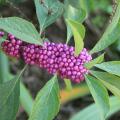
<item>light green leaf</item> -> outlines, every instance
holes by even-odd
[[[112,74],[114,74],[120,76],[120,61],[112,61],[108,62],[104,62],[100,64],[95,65],[96,67],[106,71]]]
[[[91,71],[91,73],[105,85],[112,93],[120,98],[120,77],[115,76],[115,75],[104,72]]]
[[[58,18],[62,15],[64,8],[63,10],[63,5],[60,1],[59,3],[59,0],[43,0],[45,1],[41,0],[34,0],[36,8],[36,11],[38,19],[40,26],[41,32],[47,27],[51,24],[55,22],[57,18]]]
[[[99,114],[99,110],[97,108],[96,104],[92,104],[90,105],[84,109],[73,116],[72,117],[70,120],[101,120]],[[107,118],[108,118],[120,110],[120,100],[116,97],[110,97],[110,110],[106,117]]]
[[[101,82],[102,81],[100,81],[97,79],[89,75],[86,75],[85,78],[89,88],[93,97],[95,101],[97,106],[98,106],[99,111],[101,115],[101,120],[104,120],[107,113],[108,113],[109,109],[109,97],[108,93],[106,89]]]
[[[55,75],[52,79],[47,82],[47,83],[38,94],[35,100],[31,114],[29,120],[53,120],[53,119],[57,114],[59,110],[60,105],[59,96],[59,88],[56,76]]]
[[[120,2],[118,2],[118,4],[115,14],[111,23],[110,25],[109,23],[109,25],[101,38],[95,46],[91,51],[91,54],[97,52],[98,52],[104,49],[116,41],[120,36],[119,32],[120,30],[120,20],[119,22],[120,16]]]
[[[85,67],[88,69],[92,68],[94,66],[99,63],[103,62],[104,58],[104,54],[103,54],[99,56],[93,60],[87,63],[85,63]]]
[[[66,1],[68,0],[66,0],[65,5],[65,10],[64,17],[65,19],[69,19],[74,20],[81,23],[85,20],[86,16],[86,12],[82,9],[79,9],[75,8],[69,4],[70,3]],[[67,25],[67,44],[72,36],[72,31],[69,25]]]
[[[80,9],[77,9],[68,4],[68,5],[65,6],[67,7],[64,15],[66,19],[70,19],[75,20],[82,23],[85,19],[86,18],[86,14],[84,10]]]
[[[0,18],[0,28],[6,31],[7,32],[12,34],[18,38],[26,42],[30,43],[39,44],[43,44],[40,42],[42,42],[40,38],[40,36],[36,29],[35,28],[33,24],[21,18],[15,17],[10,17],[6,18]]]
[[[68,20],[66,20],[68,24],[71,28],[74,36],[75,46],[75,55],[79,55],[79,54],[82,50],[84,46],[83,40],[85,35],[85,30],[84,26],[80,23],[76,22],[77,21],[66,19]]]
[[[19,100],[20,92],[19,81],[20,77],[22,74],[24,70],[24,68],[21,73],[12,80],[11,80],[8,82],[6,82],[2,84],[0,84],[0,119],[3,120],[8,120],[9,117],[9,120],[14,120],[18,110],[19,106]]]
[[[81,8],[80,4],[80,0],[68,0],[70,4],[71,5],[76,8],[78,9]]]

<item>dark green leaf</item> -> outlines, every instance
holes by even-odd
[[[31,114],[29,120],[53,120],[53,119],[57,114],[59,110],[60,105],[59,96],[59,88],[56,76],[55,75],[52,79],[47,82],[47,83],[38,94],[35,100]]]
[[[12,80],[11,80],[8,82],[6,82],[0,85],[0,119],[3,120],[8,120],[9,117],[9,120],[14,120],[18,110],[19,106],[19,102],[20,90],[19,83],[19,79],[22,74],[24,70],[24,68],[21,73]]]
[[[120,76],[120,61],[109,61],[111,62],[106,62],[99,64],[95,65],[96,67],[106,71],[112,74],[114,74]]]
[[[79,54],[82,50],[84,46],[83,40],[85,35],[85,30],[84,26],[80,23],[73,20],[70,20],[68,19],[66,20],[68,24],[71,28],[74,36],[75,46],[75,54],[78,55],[79,55]]]
[[[39,33],[38,33],[33,24],[21,18],[15,17],[10,17],[6,18],[0,18],[0,28],[6,31],[6,32],[10,33],[14,35],[18,38],[26,42],[31,43],[37,44],[41,44],[41,41]]]
[[[111,23],[110,25],[109,23],[109,25],[101,38],[95,46],[91,51],[91,53],[98,52],[104,49],[116,41],[120,36],[119,32],[120,30],[120,20],[119,22],[120,16],[120,2],[118,2],[118,6],[116,10],[115,14]]]
[[[0,53],[0,83],[2,83],[7,80],[5,79],[8,79],[8,73],[9,75],[8,66],[8,61],[6,57],[6,55],[1,52]]]
[[[103,54],[99,56],[93,60],[88,63],[85,64],[85,67],[89,69],[96,65],[97,64],[103,62],[104,58],[104,54]]]
[[[35,1],[36,11],[38,19],[40,26],[41,32],[47,27],[51,24],[56,21],[56,19],[60,17],[62,15],[63,11],[63,4],[61,3],[57,0],[33,0]]]
[[[120,77],[115,76],[115,75],[104,72],[91,71],[94,76],[98,79],[101,80],[101,81],[112,93],[120,98]]]
[[[73,116],[70,120],[101,120],[99,114],[99,110],[97,108],[96,104],[92,104],[90,105],[84,109]],[[114,97],[110,97],[110,110],[106,117],[107,118],[108,118],[112,115],[114,114],[120,110],[120,100],[118,98]]]
[[[27,113],[29,116],[32,110],[33,103],[33,99],[30,94],[30,93],[23,83],[21,81],[20,84],[20,102],[24,109]]]
[[[93,97],[95,101],[97,106],[98,106],[99,111],[101,115],[101,118],[102,120],[106,118],[105,117],[109,110],[109,97],[108,93],[106,89],[101,82],[102,81],[100,81],[94,77],[90,76],[91,75],[86,75],[85,77],[89,88]]]
[[[20,100],[21,104],[26,112],[28,113],[29,116],[32,109],[33,104],[33,100],[29,92],[23,83],[21,81],[20,86]],[[1,51],[0,53],[0,81],[1,83],[6,82],[10,80],[12,79],[10,78],[14,78],[13,75],[10,75],[9,70],[8,60],[6,56],[7,55],[4,55]]]

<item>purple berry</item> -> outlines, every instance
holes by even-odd
[[[4,36],[4,32],[0,31],[0,38]]]

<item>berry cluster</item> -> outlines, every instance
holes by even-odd
[[[33,65],[34,64],[36,64],[38,59],[39,59],[40,55],[38,54],[40,50],[41,48],[42,50],[42,46],[38,45],[31,44],[27,44],[25,45],[24,46],[22,52],[22,58],[24,59],[25,63]]]
[[[42,48],[43,49],[40,49],[38,53],[40,57],[39,58],[37,62],[37,64],[46,69],[47,69],[48,72],[52,74],[57,73],[63,78],[71,79],[72,81],[79,82],[83,80],[84,80],[84,74],[87,74],[88,72],[88,70],[84,67],[84,63],[87,62],[88,62],[92,59],[91,54],[90,56],[85,48],[84,48],[80,54],[79,56],[75,56],[74,53],[74,47],[66,45],[67,44],[58,44],[47,42],[45,42]],[[37,61],[37,58],[36,59]]]
[[[10,56],[18,58],[20,57],[20,50],[23,42],[20,40],[16,38],[11,34],[8,34],[8,37],[6,41],[2,43],[2,48],[5,53]]]
[[[2,43],[2,47],[4,52],[8,55],[15,57],[20,57],[28,64],[34,65],[33,64],[37,65],[42,68],[45,68],[49,73],[54,74],[56,73],[63,78],[71,79],[72,81],[80,83],[79,82],[83,80],[84,80],[84,74],[88,74],[89,71],[84,67],[84,63],[88,62],[92,59],[91,54],[90,56],[85,48],[84,48],[81,53],[77,56],[74,55],[74,47],[59,43],[60,44],[55,43],[45,42],[43,46],[32,44],[26,43],[14,37],[13,35],[9,34],[8,35],[8,40]]]

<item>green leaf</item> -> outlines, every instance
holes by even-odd
[[[3,82],[7,80],[5,79],[8,79],[9,70],[8,69],[8,61],[6,55],[4,53],[0,52],[0,83],[4,83]]]
[[[101,38],[95,46],[91,51],[91,53],[98,52],[104,49],[116,41],[120,36],[119,32],[120,30],[120,20],[119,22],[120,16],[120,2],[118,2],[118,4],[115,14],[111,23],[110,25],[109,23],[109,25]]]
[[[101,81],[112,93],[120,98],[120,77],[116,76],[115,75],[104,72],[91,71],[91,72],[97,79],[101,80]]]
[[[96,67],[106,71],[112,74],[114,74],[120,76],[120,61],[112,61],[108,62],[104,62],[100,64],[95,65]]]
[[[62,14],[64,9],[63,8],[63,4],[57,0],[43,0],[45,1],[41,0],[34,0],[36,8],[36,11],[38,19],[40,26],[41,32],[47,27],[51,24],[55,22],[57,18],[59,18]]]
[[[30,93],[23,83],[21,81],[20,84],[20,102],[24,109],[27,113],[29,116],[32,110],[33,104],[33,99],[30,94]]]
[[[80,0],[68,0],[69,2],[69,4],[78,9],[81,8],[80,4]]]
[[[47,82],[47,83],[38,94],[35,100],[31,114],[29,120],[53,120],[53,119],[57,114],[59,110],[60,105],[59,96],[59,88],[56,76],[55,75],[52,79]]]
[[[94,66],[99,63],[103,62],[104,58],[104,54],[103,54],[99,56],[93,60],[87,63],[85,63],[85,67],[88,69],[92,68]]]
[[[95,11],[95,7],[99,8],[98,7],[98,3],[97,6],[95,5],[96,1],[90,0],[68,0],[71,5],[76,8],[80,9],[81,7],[85,12],[86,10],[86,14],[90,13],[91,11]],[[100,1],[97,2],[100,3]]]
[[[68,5],[65,6],[67,7],[64,15],[65,19],[70,19],[75,20],[82,23],[85,19],[86,18],[86,14],[84,10],[80,9],[77,9],[68,4]]]
[[[68,24],[71,28],[74,36],[75,46],[75,55],[79,55],[79,54],[82,50],[84,46],[83,40],[85,36],[85,30],[84,26],[80,23],[77,22],[73,20],[68,19],[66,20]]]
[[[32,111],[33,101],[34,101],[29,91],[26,87],[22,82],[22,79],[20,79],[20,103],[23,108],[28,115],[30,115],[31,111]],[[9,73],[9,78],[14,78],[14,76],[10,74]],[[8,79],[8,81],[9,81],[9,80]]]
[[[19,106],[19,100],[20,92],[19,81],[20,77],[22,74],[24,70],[24,68],[21,73],[12,80],[11,80],[8,82],[6,82],[0,85],[0,119],[3,120],[8,120],[9,117],[9,120],[14,120],[18,110]]]
[[[23,83],[21,81],[20,86],[20,102],[24,109],[28,114],[29,116],[32,109],[33,104],[33,100],[29,92]],[[0,53],[0,83],[3,83],[11,80],[11,78],[14,78],[13,75],[10,74],[9,71],[8,59],[7,59],[6,55],[1,52]]]
[[[101,120],[99,114],[99,110],[97,108],[96,104],[92,104],[90,105],[84,109],[73,116],[72,117],[70,120]],[[120,110],[120,100],[118,98],[114,97],[110,97],[110,110],[106,117],[107,118],[108,118]]]
[[[64,79],[65,84],[66,86],[66,90],[71,91],[72,89],[72,87],[71,80],[67,79]]]
[[[77,9],[70,5],[68,1],[67,3],[67,0],[66,0],[65,5],[65,10],[64,17],[65,19],[69,19],[74,20],[81,23],[85,20],[86,16],[86,12],[82,9]],[[69,25],[67,25],[67,44],[72,36],[72,31]]]
[[[101,115],[101,120],[105,120],[104,119],[109,110],[109,97],[108,93],[106,89],[101,82],[102,81],[100,81],[97,79],[89,75],[87,75],[85,76],[86,80],[86,81],[93,97],[95,101],[97,106],[98,106],[99,111]]]
[[[6,31],[7,32],[12,34],[18,38],[26,42],[31,43],[37,44],[41,44],[41,41],[39,33],[38,33],[33,24],[21,18],[15,17],[9,17],[7,18],[0,18],[0,28]]]

